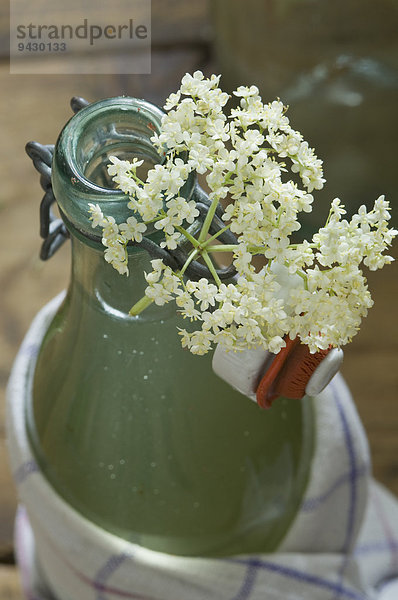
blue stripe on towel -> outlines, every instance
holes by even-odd
[[[254,569],[266,570],[278,574],[283,577],[295,580],[305,584],[328,590],[337,594],[337,598],[343,599],[360,600],[367,600],[367,597],[363,594],[349,588],[341,583],[335,583],[324,578],[301,571],[295,568],[288,567],[265,560],[259,559],[253,559],[238,558],[227,561],[241,564],[245,564],[249,567],[245,576],[248,578],[253,576],[251,572]],[[232,600],[249,600],[251,589],[248,595],[242,596],[243,584],[239,595],[234,597]]]
[[[357,500],[357,475],[358,471],[356,467],[356,459],[354,446],[351,432],[343,405],[338,395],[335,384],[333,381],[330,385],[333,397],[336,403],[343,430],[345,442],[349,460],[350,468],[349,473],[350,499],[348,513],[347,517],[348,519],[347,523],[346,536],[342,551],[346,553],[350,548],[352,542],[356,517],[355,513]]]
[[[385,540],[379,541],[371,542],[357,546],[354,551],[354,556],[359,556],[367,554],[372,554],[393,553],[398,556],[398,543],[395,541]]]
[[[253,557],[249,562],[247,570],[240,589],[239,592],[230,600],[246,600],[250,598],[252,592],[257,578],[258,568],[256,563],[256,559]]]
[[[102,593],[105,592],[105,585],[107,581],[118,569],[126,560],[130,555],[124,553],[116,555],[112,555],[106,562],[98,571],[95,577],[93,582],[93,586],[98,592],[97,596],[97,600],[106,600],[105,595]]]
[[[349,486],[350,496],[347,517],[347,524],[345,540],[342,550],[344,557],[341,567],[338,573],[340,584],[342,584],[350,556],[349,554],[353,540],[355,531],[354,527],[356,519],[357,491],[357,471],[355,450],[352,435],[342,401],[339,397],[336,387],[336,384],[333,380],[330,385],[332,395],[337,407],[342,427],[350,466],[349,475]],[[335,600],[342,596],[336,595]]]
[[[396,576],[398,569],[398,560],[397,545],[398,547],[397,539],[394,534],[394,530],[387,515],[380,498],[378,491],[374,490],[373,489],[372,498],[373,505],[378,515],[380,524],[385,536],[386,543],[390,554],[390,561],[389,572],[394,576]]]
[[[35,460],[31,459],[21,464],[12,475],[17,486],[21,484],[27,479],[27,477],[31,474],[39,471],[39,468]]]
[[[307,498],[303,503],[300,510],[303,512],[310,512],[318,509],[320,505],[324,503],[334,492],[349,481],[352,476],[352,471],[350,470],[342,475],[330,486],[328,490],[321,495],[314,497]],[[364,463],[355,471],[355,475],[356,479],[368,476],[370,472],[370,466],[368,463]]]

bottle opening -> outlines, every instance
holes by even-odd
[[[83,108],[71,118],[62,131],[55,148],[52,170],[52,180],[53,190],[64,221],[70,232],[101,246],[101,232],[92,228],[89,209],[90,203],[99,204],[104,215],[111,215],[119,223],[125,222],[132,214],[124,193],[119,190],[107,172],[111,156],[115,156],[121,160],[144,160],[142,166],[137,169],[137,175],[141,180],[146,181],[148,171],[165,160],[165,152],[159,152],[151,140],[156,133],[160,133],[163,111],[147,101],[126,97],[118,97],[98,101]],[[195,180],[193,174],[180,193],[188,198],[193,192]]]
[[[111,148],[95,153],[87,164],[84,173],[85,177],[97,185],[104,188],[111,189],[116,189],[117,185],[108,174],[108,166],[110,163],[110,157],[115,156],[121,160],[127,160],[131,162],[134,158],[144,161],[142,165],[136,169],[137,176],[143,181],[145,181],[148,173],[159,161],[151,157],[149,157],[145,147],[142,152],[136,145],[132,149],[130,143],[121,143],[114,143]]]
[[[116,111],[111,109],[96,117],[93,121],[87,123],[81,134],[76,150],[76,157],[77,167],[84,177],[96,185],[106,189],[115,189],[116,185],[108,173],[108,168],[111,156],[115,156],[121,160],[131,161],[135,158],[145,161],[137,170],[137,176],[145,182],[148,171],[163,160],[151,140],[154,132],[158,131],[158,122],[154,122],[149,115],[141,112],[138,106],[132,118],[131,110],[124,110],[119,107]]]

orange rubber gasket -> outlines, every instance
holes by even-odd
[[[303,344],[299,344],[289,356],[289,360],[285,362],[276,379],[274,389],[281,396],[292,399],[300,399],[305,396],[307,384],[313,374],[332,348],[330,345],[327,349],[320,350],[314,353],[310,353],[308,345]]]
[[[262,408],[270,408],[273,400],[278,397],[279,394],[275,392],[273,388],[278,375],[280,372],[288,357],[300,341],[298,337],[292,340],[287,335],[285,339],[286,346],[276,355],[267,371],[262,378],[257,388],[256,395],[257,404]]]

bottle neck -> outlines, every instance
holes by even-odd
[[[118,224],[125,222],[132,214],[126,195],[117,189],[107,170],[112,155],[122,160],[138,159],[143,161],[139,177],[145,180],[148,169],[164,161],[164,154],[154,147],[152,140],[154,133],[159,133],[163,112],[150,103],[132,98],[120,97],[98,101],[80,110],[64,127],[56,144],[52,166],[52,186],[62,218],[72,238],[72,281],[68,298],[74,298],[74,292],[81,292],[78,299],[88,298],[105,312],[125,320],[136,321],[158,320],[176,313],[173,307],[168,305],[163,307],[151,306],[139,317],[131,317],[128,313],[131,307],[144,296],[146,283],[143,273],[152,271],[148,254],[136,247],[129,247],[129,277],[119,275],[104,259],[101,227],[92,228],[89,207],[90,203],[99,205],[105,216],[112,216]],[[179,192],[185,198],[191,198],[196,192],[196,180],[193,172]],[[145,235],[158,244],[160,232],[149,225]]]
[[[151,271],[150,257],[146,252],[138,248],[134,248],[128,255],[129,276],[121,275],[109,264],[105,260],[102,247],[92,246],[72,235],[72,266],[71,281],[68,294],[71,301],[83,302],[87,305],[105,313],[111,317],[118,319],[123,319],[129,322],[157,320],[167,318],[176,313],[172,305],[166,305],[162,307],[154,305],[150,306],[140,315],[132,318],[129,314],[130,308],[140,299],[144,296],[147,284],[144,276],[145,272]]]

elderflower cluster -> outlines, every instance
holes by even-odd
[[[195,354],[206,354],[215,343],[234,350],[259,346],[277,354],[285,344],[284,337],[298,337],[313,351],[346,344],[356,334],[372,300],[360,267],[362,262],[373,271],[394,260],[384,253],[398,232],[388,227],[389,204],[382,195],[369,213],[363,205],[350,221],[343,219],[344,207],[337,198],[333,201],[327,222],[311,240],[296,244],[291,243],[291,235],[300,228],[299,214],[312,211],[313,191],[321,189],[324,183],[322,164],[301,134],[291,127],[283,105],[279,100],[264,105],[256,87],[239,87],[234,93],[240,100],[239,106],[226,114],[225,109],[229,96],[219,88],[219,76],[207,78],[198,71],[183,77],[180,90],[167,99],[161,130],[151,139],[160,152],[166,152],[165,161],[148,172],[146,181],[141,181],[135,172],[142,162],[135,160],[131,163],[112,156],[109,172],[118,187],[128,195],[128,205],[134,213],[125,223],[117,224],[112,217],[103,215],[98,205],[90,205],[92,225],[102,227],[105,258],[122,274],[128,274],[126,245],[129,241],[140,242],[149,222],[164,233],[163,247],[174,251],[182,235],[193,245],[185,266],[175,273],[159,259],[152,261],[152,272],[145,275],[148,286],[145,293],[149,301],[161,305],[174,300],[183,317],[194,324],[194,331],[180,330],[182,345]],[[228,197],[230,201],[222,217],[227,227],[236,235],[237,244],[213,246],[217,234],[208,239],[209,221],[205,220],[197,237],[193,239],[186,229],[200,215],[194,202],[183,197],[181,191],[191,172],[204,173],[210,192],[211,206],[209,212],[212,217],[219,201]],[[221,283],[210,255],[214,250],[232,252],[237,275],[231,282]],[[184,274],[191,260],[202,256],[213,278],[190,281]],[[253,255],[262,255],[264,266],[257,271],[252,263]]]

